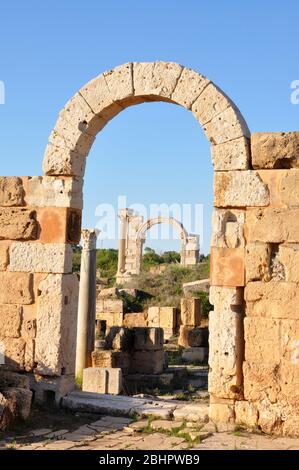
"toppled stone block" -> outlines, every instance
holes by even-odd
[[[181,299],[181,321],[182,325],[187,326],[196,327],[200,325],[201,319],[201,300],[197,298],[185,298]]]
[[[180,326],[180,330],[178,342],[179,346],[186,348],[208,347],[208,339],[209,335],[208,328],[195,328],[187,326]]]
[[[215,286],[219,286],[236,287],[245,285],[245,248],[223,248],[211,247],[211,266],[210,270],[211,284]]]
[[[23,208],[0,208],[0,239],[13,240],[33,240],[37,239],[38,231],[38,224],[36,220],[36,215],[35,211]]]
[[[25,420],[29,417],[31,405],[32,397],[32,393],[30,390],[14,387],[16,388],[8,388],[2,391],[0,400],[2,411],[0,419],[0,429],[4,429],[18,419]]]
[[[118,368],[122,369],[123,373],[127,373],[129,370],[131,362],[131,356],[129,352],[123,351],[111,351],[96,350],[92,352],[92,367],[101,368]]]
[[[130,328],[116,327],[111,327],[105,339],[105,348],[108,349],[127,351],[131,351],[133,347],[134,337],[133,332]]]
[[[18,177],[0,177],[0,206],[20,206],[24,205],[24,191],[23,186],[22,179]]]
[[[97,368],[91,367],[83,370],[83,383],[82,390],[86,392],[100,393],[107,394],[119,395],[122,390],[122,372],[120,368]]]
[[[22,307],[15,305],[0,305],[0,338],[5,337],[16,338],[20,337],[21,330],[22,316]]]
[[[55,243],[51,244],[29,243],[23,242],[21,243],[13,243],[10,248],[10,260],[9,271],[20,272],[29,272],[52,273],[58,274],[65,273],[72,273],[72,258],[73,252],[70,244]]]
[[[22,273],[0,272],[0,283],[1,287],[0,294],[0,304],[16,304],[25,305],[32,304],[34,299],[33,288],[33,275],[28,273]]]
[[[164,371],[165,357],[165,352],[161,349],[159,350],[143,350],[141,351],[135,350],[132,355],[130,367],[130,373],[133,374],[139,373],[148,374],[160,374]]]
[[[164,339],[163,328],[133,328],[134,338],[134,351],[155,351],[163,349]]]
[[[299,132],[289,132],[283,133],[256,133],[252,134],[251,139],[252,163],[254,168],[258,168],[263,169],[267,168],[280,169],[299,168]]]
[[[192,347],[183,351],[182,356],[182,360],[187,363],[195,364],[199,363],[200,364],[207,364],[208,362],[209,351],[208,347]]]
[[[214,183],[214,190],[215,198],[214,205],[217,207],[226,207],[230,206],[235,207],[262,206],[267,206],[270,202],[269,189],[263,182],[257,171],[248,170],[246,171],[237,171],[215,172]]]

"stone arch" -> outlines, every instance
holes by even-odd
[[[43,162],[44,175],[83,176],[85,168],[86,158],[98,132],[102,130],[111,119],[127,107],[145,102],[162,101],[180,105],[191,111],[202,127],[212,146],[212,159],[215,170],[241,170],[248,169],[250,156],[249,145],[250,132],[244,119],[235,104],[211,81],[204,76],[190,69],[173,62],[151,62],[147,63],[128,63],[106,72],[93,79],[80,89],[78,93],[73,96],[60,113],[54,129],[50,135]]]
[[[153,218],[148,220],[141,225],[138,230],[136,234],[136,240],[144,238],[145,233],[149,230],[155,225],[165,223],[171,225],[176,229],[180,236],[180,239],[184,242],[182,243],[187,244],[188,234],[182,223],[172,217],[168,217],[160,216],[159,217]]]

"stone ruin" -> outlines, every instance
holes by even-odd
[[[209,364],[210,417],[214,422],[237,423],[259,428],[266,432],[288,435],[299,435],[298,389],[299,375],[298,359],[299,323],[298,316],[299,176],[299,132],[251,134],[242,115],[232,101],[206,77],[178,64],[169,62],[148,63],[128,63],[100,75],[82,87],[61,111],[45,152],[43,163],[43,176],[27,177],[1,177],[0,182],[0,321],[1,349],[5,357],[1,370],[14,371],[30,379],[30,389],[35,391],[35,399],[42,400],[52,399],[57,402],[74,386],[78,293],[78,280],[72,273],[72,244],[79,242],[81,221],[83,180],[86,158],[98,132],[115,116],[128,106],[151,101],[162,101],[183,106],[198,120],[211,144],[211,152],[214,169],[214,208],[211,248],[211,277],[210,300],[214,307],[209,320],[210,339]]]
[[[142,254],[143,246],[145,242],[146,232],[155,225],[165,223],[171,225],[178,231],[181,241],[181,265],[186,266],[196,265],[199,261],[199,235],[188,234],[182,224],[172,217],[166,217],[160,216],[144,222],[143,217],[135,214],[131,209],[121,209],[119,213],[120,223],[119,253],[118,258],[118,269],[116,279],[118,284],[122,284],[129,280],[132,276],[140,274],[141,268]]]

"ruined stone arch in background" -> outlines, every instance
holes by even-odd
[[[80,89],[61,111],[45,152],[42,177],[2,177],[0,183],[0,279],[1,283],[0,304],[1,340],[5,345],[6,367],[28,372],[36,398],[42,400],[45,393],[53,392],[57,401],[74,386],[74,377],[78,281],[72,273],[72,245],[80,240],[83,180],[86,158],[97,134],[111,119],[128,106],[151,101],[163,101],[180,105],[191,111],[202,127],[210,142],[214,171],[214,209],[211,248],[211,282],[210,299],[215,308],[209,318],[210,338],[209,376],[210,416],[215,422],[242,423],[259,427],[264,431],[295,435],[299,433],[298,395],[299,371],[295,357],[299,332],[298,290],[299,202],[298,186],[299,176],[299,133],[256,134],[251,137],[247,125],[237,108],[225,94],[205,77],[176,63],[166,62],[125,64],[99,76]]]
[[[196,265],[199,261],[199,236],[188,233],[181,222],[172,217],[159,216],[148,220],[144,222],[143,217],[136,214],[130,209],[121,209],[119,214],[120,222],[120,233],[118,259],[118,269],[116,279],[117,283],[121,284],[131,278],[132,276],[140,274],[141,268],[143,246],[145,241],[147,231],[157,224],[165,224],[173,226],[179,235],[181,242],[181,265],[186,266],[191,266]]]

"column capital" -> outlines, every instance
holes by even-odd
[[[98,234],[99,236],[100,231],[96,229],[83,229],[81,233],[82,239],[82,244],[83,250],[92,250],[96,249],[97,240]]]

